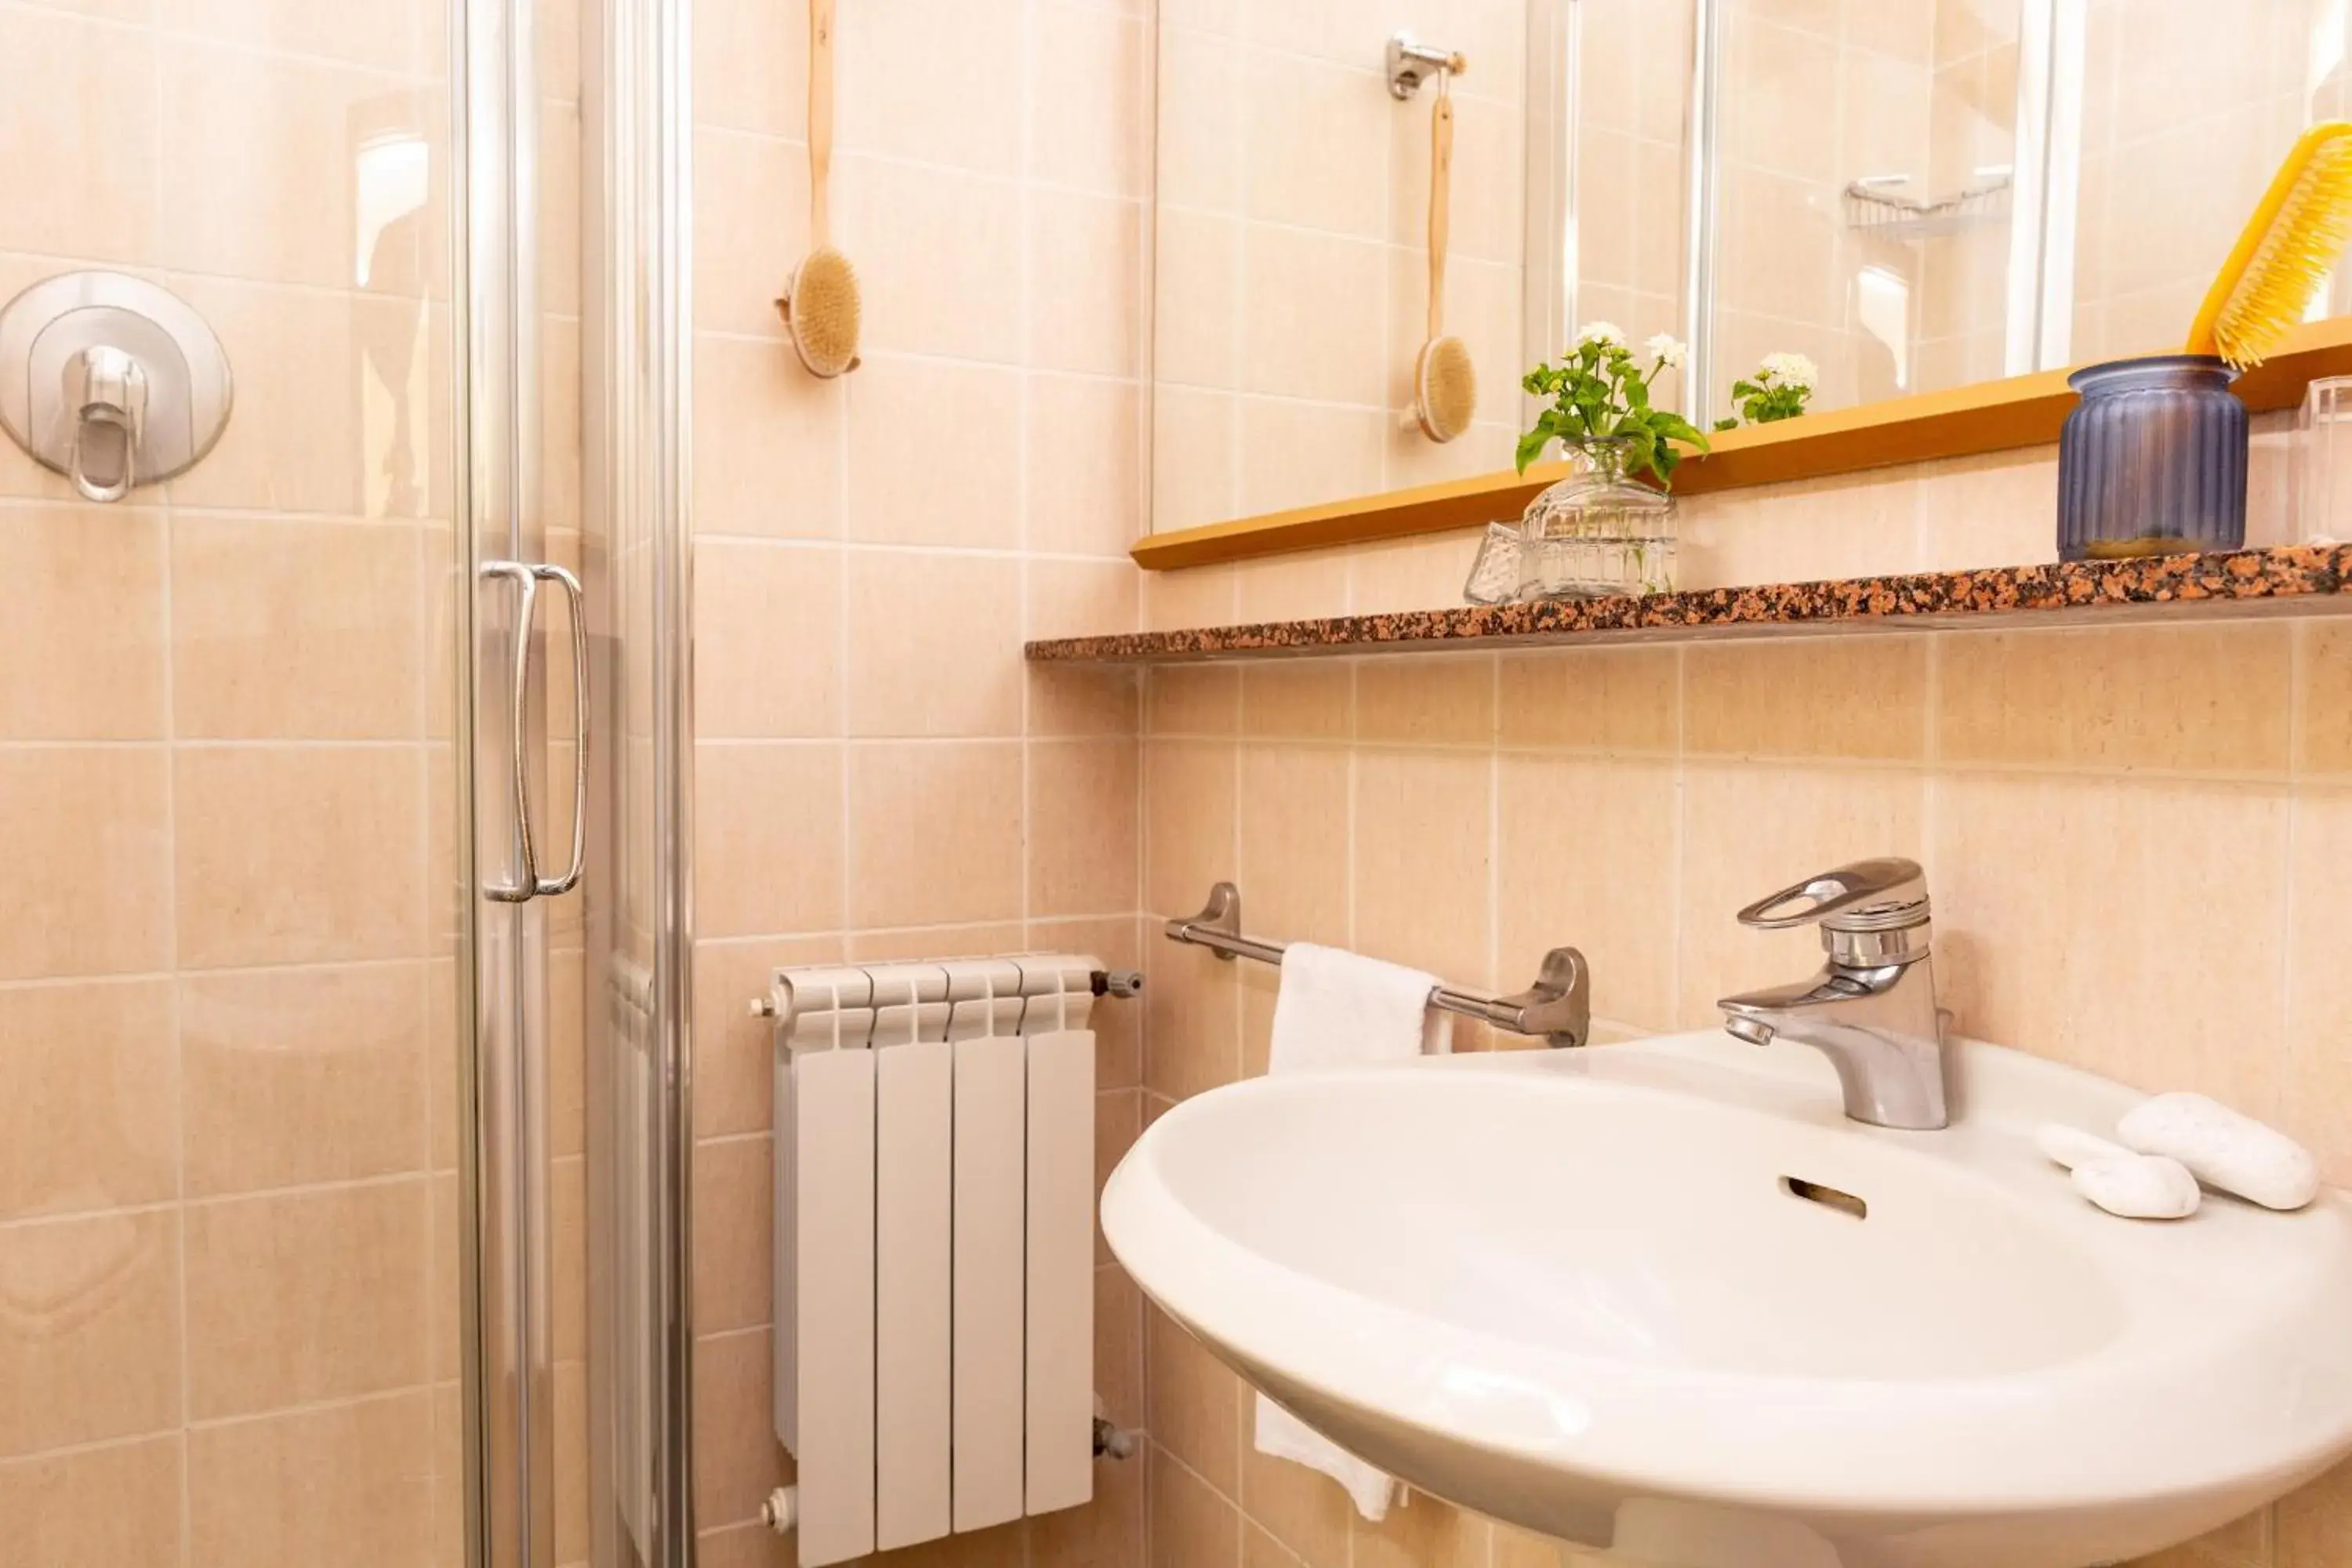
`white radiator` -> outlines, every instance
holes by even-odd
[[[1091,1499],[1095,1042],[1087,1025],[1097,963],[1085,956],[1050,955],[774,971],[769,1006],[775,1022],[775,1431],[798,1465],[793,1512],[801,1568],[814,1568],[1083,1503]]]

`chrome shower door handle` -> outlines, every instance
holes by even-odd
[[[509,700],[511,718],[512,802],[520,864],[520,877],[512,883],[485,883],[484,895],[497,902],[521,903],[537,897],[561,895],[577,885],[584,866],[586,799],[588,782],[588,645],[583,589],[574,574],[554,564],[494,561],[480,565],[481,577],[511,579],[522,591],[516,616]],[[543,877],[539,874],[538,842],[531,817],[530,779],[529,688],[532,634],[535,629],[540,582],[555,582],[565,595],[571,616],[575,730],[574,805],[571,852],[567,868],[560,877]]]

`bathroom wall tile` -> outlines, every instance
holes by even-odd
[[[2272,1562],[2271,1510],[2263,1509],[2190,1542],[2135,1562],[2132,1568],[2269,1568]]]
[[[173,752],[178,952],[181,963],[191,967],[421,955],[424,944],[424,856],[411,847],[424,844],[424,779],[419,752],[409,747],[181,748]]]
[[[1105,628],[1123,630],[1134,626],[1138,619],[1139,573],[1127,563],[1118,561],[1031,559],[1024,564],[1025,637],[1038,639],[1098,634]]]
[[[2056,561],[2056,448],[2044,447],[1922,465],[1916,489],[1918,551],[1917,571],[1945,571]]]
[[[1172,917],[1194,912],[1213,883],[1235,878],[1236,752],[1231,743],[1212,742],[1150,741],[1143,748],[1145,831],[1145,902],[1151,911]]]
[[[1232,665],[1200,664],[1153,668],[1146,672],[1145,726],[1146,733],[1215,735],[1233,734],[1239,730],[1240,670]]]
[[[1142,696],[1141,671],[1116,667],[1032,665],[1027,668],[1026,733],[1035,737],[1137,733],[1140,723]]]
[[[1097,914],[1129,909],[1137,902],[1140,857],[1139,833],[1139,758],[1133,740],[1034,742],[1028,763],[1028,904],[1032,913],[1048,915]]]
[[[2331,620],[2302,623],[2296,626],[2299,700],[2296,710],[2296,740],[2294,764],[2298,773],[2316,776],[2352,775],[2352,626]]]
[[[1145,1559],[1148,1458],[1141,1450],[1126,1461],[1095,1466],[1093,1502],[1088,1506],[1035,1517],[1027,1522],[1032,1568],[1098,1568],[1108,1563],[1140,1567]]]
[[[97,506],[55,506],[0,512],[0,740],[152,739],[164,733],[163,533],[156,514]]]
[[[0,929],[0,979],[161,969],[171,949],[169,786],[165,753],[155,748],[0,750],[0,863],[9,866],[12,892],[22,907],[41,910],[41,919],[12,921]]]
[[[694,28],[693,99],[695,117],[699,123],[796,137],[804,136],[808,26],[806,0],[771,4],[757,0],[707,0],[696,9]]]
[[[850,754],[849,925],[861,929],[1004,920],[1022,914],[1022,747],[1016,742],[977,742],[945,745],[861,745]]]
[[[771,1021],[749,1015],[748,1002],[767,993],[770,970],[775,966],[839,962],[842,947],[836,937],[696,942],[693,959],[695,1059],[695,1126],[698,1136],[709,1137],[767,1130],[772,1125],[772,1034]]]
[[[1140,198],[1149,190],[1150,171],[1150,110],[1152,101],[1150,39],[1145,18],[1087,5],[1048,3],[1037,9],[1031,26],[1028,106],[1028,172],[1046,182],[1105,195]]]
[[[2114,770],[2150,769],[2263,774],[2284,773],[2290,764],[2292,627],[2269,623],[1957,635],[1938,639],[1937,753],[1945,761],[2042,763]]]
[[[1678,768],[1668,759],[1616,760],[1506,754],[1498,763],[1497,984],[1508,989],[1535,975],[1545,952],[1555,946],[1577,946],[1592,965],[1593,1011],[1601,1017],[1660,1030],[1673,1027],[1676,1012],[1677,900],[1672,878],[1681,827]]]
[[[974,0],[962,5],[922,7],[919,16],[901,10],[847,10],[839,16],[836,110],[843,148],[1003,175],[1018,171],[1024,83],[1023,6],[1014,0]]]
[[[1239,414],[1237,510],[1245,516],[1321,503],[1339,498],[1372,494],[1383,489],[1382,446],[1388,418],[1378,408],[1294,400],[1285,396],[1243,397]],[[1346,593],[1344,574],[1330,585],[1335,595]]]
[[[1353,881],[1355,945],[1367,954],[1431,970],[1451,984],[1476,988],[1489,983],[1490,757],[1483,754],[1365,749],[1357,757]]]
[[[1033,920],[1027,922],[1024,946],[1027,951],[1087,952],[1111,969],[1139,969],[1149,942],[1155,950],[1161,943],[1158,926],[1128,914],[1111,918],[1066,921]],[[1089,1022],[1097,1037],[1096,1084],[1100,1095],[1137,1088],[1141,1084],[1144,1009],[1136,999],[1117,999],[1097,1003]]]
[[[1303,661],[1246,665],[1241,671],[1241,728],[1245,735],[1266,738],[1331,740],[1345,739],[1352,732],[1354,666],[1343,660]]]
[[[1236,563],[1237,616],[1243,623],[1318,618],[1345,615],[1348,610],[1349,586],[1345,549],[1293,552]]]
[[[1927,640],[1915,637],[1807,638],[1784,642],[1691,645],[1684,653],[1685,746],[1694,753],[1850,758],[1858,760],[1917,761],[1926,755],[1929,653]]]
[[[554,1509],[553,1547],[559,1563],[574,1564],[587,1562],[590,1542],[590,1504],[587,1370],[583,1361],[563,1361],[553,1367],[551,1398],[553,1424],[551,1492]]]
[[[392,739],[418,735],[422,726],[420,535],[410,526],[183,516],[173,526],[171,636],[175,728],[179,738]]]
[[[11,1280],[11,1320],[0,1329],[0,1383],[12,1392],[0,1405],[0,1458],[162,1431],[181,1418],[179,1220],[171,1213],[148,1211],[72,1218],[0,1228],[0,1273]]]
[[[694,327],[779,341],[787,331],[775,302],[788,288],[793,269],[810,249],[807,151],[797,143],[704,125],[694,135]],[[792,350],[781,349],[782,357],[792,360]]]
[[[1385,382],[1385,343],[1364,324],[1381,320],[1386,254],[1379,245],[1339,237],[1263,226],[1252,229],[1243,262],[1243,387],[1252,392],[1376,408],[1382,405]],[[1162,270],[1171,267],[1163,251]]]
[[[2278,1568],[2325,1568],[2346,1558],[2352,1550],[2352,1463],[2339,1467],[2275,1504],[2275,1559]]]
[[[1148,209],[1134,200],[1036,187],[1029,195],[1028,269],[1031,299],[1028,363],[1041,368],[1115,376],[1133,376],[1140,373],[1147,316],[1141,284],[1149,230]]]
[[[1276,933],[1277,938],[1345,946],[1349,930],[1350,757],[1346,751],[1330,747],[1250,744],[1241,750],[1238,800],[1238,883],[1247,893],[1249,927]],[[1194,897],[1206,897],[1205,884]]]
[[[199,1204],[186,1210],[186,1322],[190,1415],[200,1419],[233,1415],[414,1385],[425,1379],[430,1234],[430,1184],[422,1178]]]
[[[823,382],[808,374],[789,349],[775,343],[716,336],[698,332],[694,342],[695,455],[693,483],[694,523],[698,533],[726,533],[802,539],[832,539],[844,533],[843,417],[847,394],[841,381]]]
[[[177,1568],[181,1561],[182,1444],[176,1435],[0,1464],[0,1517],[12,1521],[12,1529],[0,1542],[0,1568]]]
[[[1848,861],[1880,856],[1906,856],[1927,864],[1938,909],[1938,948],[1951,945],[1941,906],[1954,872],[1951,855],[1940,848],[1931,857],[1923,845],[1927,784],[1910,771],[1692,763],[1684,766],[1678,925],[1681,935],[1676,1025],[1685,1028],[1709,1027],[1720,1018],[1715,999],[1736,991],[1801,978],[1820,966],[1821,952],[1814,931],[1759,931],[1738,926],[1735,911],[1783,886]]]
[[[1691,589],[1760,583],[1787,583],[1912,571],[1918,558],[1915,480],[1874,473],[1766,487],[1706,497],[1684,524],[1683,585]]]
[[[540,308],[550,316],[576,317],[582,313],[583,269],[583,223],[582,132],[580,107],[575,101],[544,101],[540,112],[539,248]],[[567,395],[577,394],[577,380],[563,389]],[[575,463],[569,474],[580,472]]]
[[[0,1105],[0,1219],[167,1201],[176,1194],[179,1088],[173,1051],[170,989],[158,981],[0,988],[0,1078],[13,1091]]]
[[[1234,69],[1229,41],[1213,34],[1174,25],[1163,12],[1155,63],[1157,82],[1156,193],[1159,207],[1217,213],[1237,212],[1241,200],[1244,137],[1242,74]]]
[[[900,351],[1003,363],[1020,359],[1022,243],[1019,207],[1006,184],[936,167],[887,162],[851,154],[836,155],[833,172],[836,241],[859,268],[866,342],[874,351]],[[976,16],[994,7],[971,7]]]
[[[156,238],[152,195],[153,164],[143,153],[155,145],[158,109],[147,93],[120,93],[121,81],[152,82],[158,51],[149,32],[26,6],[0,15],[0,100],[8,106],[0,153],[21,180],[0,218],[0,249],[123,263],[152,259]],[[92,115],[89,105],[121,101],[102,120]],[[142,150],[140,157],[114,155],[123,146]]]
[[[1153,317],[1154,337],[1153,377],[1157,383],[1187,387],[1230,389],[1241,385],[1243,225],[1230,218],[1163,206],[1156,215]]]
[[[1612,754],[1669,754],[1679,745],[1681,651],[1670,647],[1559,650],[1500,656],[1498,730],[1502,745],[1568,748]]]
[[[1097,1391],[1103,1397],[1108,1418],[1117,1426],[1139,1430],[1147,1417],[1143,1337],[1145,1305],[1140,1291],[1114,1262],[1098,1266],[1095,1274],[1095,1374]],[[1096,1470],[1097,1495],[1109,1475],[1104,1467]],[[1124,1464],[1115,1468],[1132,1470],[1135,1467]]]
[[[1496,703],[1496,666],[1491,656],[1472,656],[1456,658],[1370,658],[1359,665],[1356,684],[1356,731],[1362,742],[1423,744],[1486,745],[1495,734]]]
[[[1350,557],[1350,611],[1361,615],[1397,610],[1456,607],[1463,603],[1462,592],[1483,534],[1483,529],[1403,540],[1355,550]]]
[[[1351,1521],[1353,1568],[1478,1568],[1488,1562],[1490,1528],[1485,1520],[1423,1494],[1415,1493],[1405,1507],[1392,1508],[1378,1524],[1356,1517]]]
[[[2302,791],[2293,800],[2286,929],[2288,932],[2286,1058],[2281,1106],[2286,1126],[2319,1157],[2325,1180],[2352,1187],[2352,997],[2341,982],[2342,955],[2352,949],[2352,910],[2342,895],[2340,872],[2352,852],[2352,795],[2333,789]]]
[[[832,549],[791,549],[706,538],[694,546],[697,626],[695,719],[698,734],[709,738],[807,737],[837,733],[843,706],[837,671],[843,645],[843,564],[841,552]]]
[[[1249,159],[1245,211],[1259,223],[1308,228],[1376,241],[1385,235],[1391,200],[1388,160],[1363,155],[1389,137],[1394,105],[1376,74],[1358,64],[1343,65],[1253,47],[1240,61]]]
[[[1169,943],[1155,954],[1145,995],[1144,1086],[1164,1100],[1173,1101],[1237,1079],[1244,1075],[1237,962],[1223,962],[1203,947]],[[1198,910],[1197,902],[1183,910],[1186,915]]]
[[[1010,736],[1021,733],[1022,674],[1020,658],[1022,563],[1003,558],[856,551],[847,560],[845,726],[852,736]]]
[[[872,353],[853,379],[847,453],[850,536],[882,542],[1009,548],[1020,542],[1021,407],[1022,376],[1014,371]],[[923,459],[908,461],[908,434],[916,428],[925,432]]]
[[[1164,630],[1229,623],[1234,616],[1236,594],[1236,574],[1230,565],[1212,565],[1178,571],[1146,573],[1142,584],[1141,616],[1144,630]]]
[[[697,1521],[719,1525],[756,1519],[772,1489],[791,1479],[790,1461],[774,1437],[770,1338],[762,1329],[700,1337],[695,1343],[694,1392],[695,1452],[694,1500]]]
[[[709,1334],[761,1324],[770,1321],[772,1187],[772,1143],[766,1137],[751,1136],[700,1142],[696,1149],[692,1225],[695,1254],[694,1328],[698,1334]]]
[[[1239,429],[1241,401],[1235,394],[1177,385],[1163,367],[1156,377],[1151,396],[1150,495],[1148,531],[1171,531],[1228,520],[1240,514]],[[1168,586],[1181,588],[1185,583],[1223,580],[1230,584],[1233,568],[1226,566],[1145,574],[1149,580],[1168,580]],[[1169,621],[1168,626],[1213,623]]]
[[[1129,1090],[1097,1095],[1093,1131],[1096,1193],[1098,1204],[1100,1193],[1117,1165],[1131,1147],[1141,1130],[1141,1092]],[[1101,1232],[1097,1207],[1096,1227],[1096,1260],[1098,1268],[1112,1267],[1116,1262]]]
[[[1026,547],[1034,551],[1100,556],[1124,561],[1129,549],[1146,527],[1141,476],[1146,451],[1139,388],[1133,384],[1074,375],[1033,373],[1026,381],[1030,416],[1025,437]]]
[[[793,1543],[775,1535],[764,1523],[754,1521],[700,1531],[696,1538],[697,1561],[706,1568],[793,1568]]]
[[[2146,1089],[2200,1089],[2261,1119],[2279,1114],[2284,1066],[2280,1009],[2245,1007],[2242,994],[2179,985],[2180,932],[2196,931],[2200,968],[2238,977],[2257,994],[2277,994],[2287,982],[2280,915],[2286,896],[2287,805],[2284,793],[2265,786],[2081,778],[1961,774],[1938,782],[1929,867],[1936,908],[1939,987],[1961,1030],[2074,1064]]]
[[[428,984],[423,962],[351,967],[247,972],[188,977],[179,986],[186,1190],[194,1196],[416,1172],[425,1167]]]
[[[401,1568],[427,1558],[432,1510],[432,1415],[428,1394],[415,1390],[384,1398],[197,1428],[187,1438],[190,1557],[199,1563],[240,1563],[257,1568],[294,1568],[328,1560],[362,1568]]]
[[[1598,1568],[1599,1560],[1566,1552],[1560,1542],[1498,1522],[1493,1524],[1494,1568]]]
[[[844,763],[841,749],[831,745],[698,744],[695,760],[697,901],[697,933],[711,937],[824,931],[839,926],[844,910],[843,864]]]
[[[1348,1568],[1351,1519],[1355,1510],[1347,1491],[1331,1479],[1301,1465],[1259,1453],[1252,1447],[1244,1453],[1238,1499],[1244,1516],[1308,1568]]]
[[[1167,1451],[1228,1499],[1239,1495],[1243,1426],[1250,1408],[1248,1391],[1239,1378],[1165,1314],[1147,1305],[1146,1342],[1149,1412],[1147,1421],[1154,1444]]]

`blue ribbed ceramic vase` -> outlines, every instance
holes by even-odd
[[[2068,378],[2081,399],[2063,427],[2060,454],[2058,542],[2062,560],[2106,559],[2238,549],[2244,541],[2249,442],[2248,410],[2230,387],[2237,374],[2218,358],[2174,353],[2084,367]]]

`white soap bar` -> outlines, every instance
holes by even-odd
[[[2120,1145],[2065,1124],[2052,1122],[2040,1125],[2034,1134],[2037,1146],[2053,1162],[2070,1170],[2093,1161],[2129,1156],[2134,1152]]]
[[[2117,1157],[2088,1160],[2074,1167],[2072,1180],[2077,1191],[2102,1209],[2123,1217],[2151,1219],[2179,1219],[2195,1214],[2201,1198],[2197,1180],[2185,1166],[2167,1157],[2125,1153]]]
[[[2205,1184],[2276,1210],[2293,1210],[2311,1203],[2319,1189],[2316,1163],[2309,1151],[2276,1131],[2200,1094],[2177,1092],[2156,1096],[2127,1114],[2118,1125],[2118,1138],[2134,1151],[2176,1159]]]

